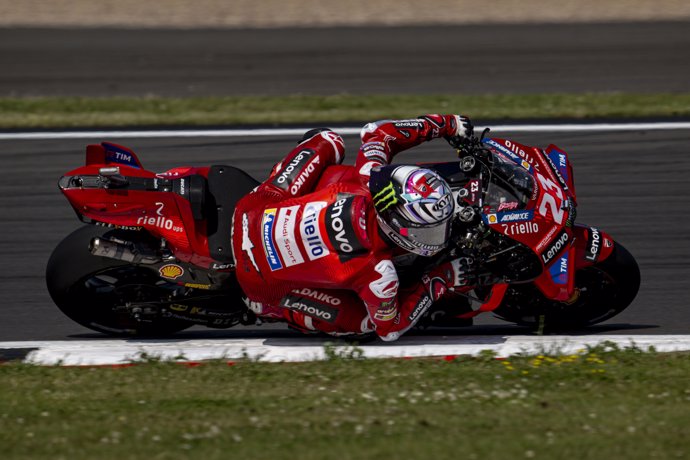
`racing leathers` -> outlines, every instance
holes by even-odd
[[[344,141],[333,131],[323,130],[304,140],[273,168],[267,180],[237,203],[233,223],[233,249],[238,280],[247,298],[247,305],[260,317],[284,320],[303,331],[317,331],[333,334],[363,334],[373,331],[385,341],[395,340],[418,321],[425,311],[449,289],[460,288],[466,284],[463,264],[459,261],[445,264],[422,276],[418,283],[401,288],[392,258],[396,247],[380,233],[368,186],[371,168],[389,164],[397,153],[435,138],[457,138],[468,134],[469,120],[455,115],[426,115],[415,119],[369,123],[361,132],[362,143],[354,166],[338,166],[344,157]]]

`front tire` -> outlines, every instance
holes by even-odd
[[[615,243],[614,250],[607,259],[592,266],[577,270],[575,277],[575,287],[580,290],[580,295],[576,301],[570,304],[546,299],[533,284],[511,286],[502,304],[494,312],[499,318],[522,325],[534,328],[545,328],[551,330],[561,330],[585,327],[600,323],[614,317],[630,305],[636,296],[640,285],[640,270],[634,258],[620,243]]]
[[[111,229],[93,226],[84,226],[69,235],[60,242],[51,255],[46,268],[46,279],[48,290],[53,300],[60,310],[71,319],[83,326],[109,335],[122,336],[165,336],[190,327],[193,323],[166,318],[157,318],[152,322],[143,322],[135,320],[127,310],[119,307],[128,302],[144,303],[161,301],[168,295],[173,286],[162,279],[152,270],[117,260],[92,255],[88,249],[91,238],[114,234],[123,239],[142,238],[145,233]]]

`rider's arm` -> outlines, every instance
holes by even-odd
[[[276,199],[284,199],[303,195],[312,191],[318,181],[321,174],[328,166],[341,163],[344,156],[344,142],[340,135],[330,130],[323,130],[304,140],[291,150],[285,158],[274,166],[267,180],[259,186],[259,190],[269,192],[276,195]]]
[[[394,341],[416,324],[433,303],[442,297],[447,291],[452,289],[457,292],[465,292],[472,289],[473,280],[471,268],[472,260],[465,258],[460,258],[443,264],[422,276],[420,281],[404,289],[400,288],[397,272],[391,260],[382,260],[375,267],[374,272],[363,280],[358,291],[358,295],[364,302],[368,311],[370,320],[374,326],[377,334],[383,341]]]
[[[430,114],[407,120],[385,120],[367,124],[361,131],[361,137],[362,143],[356,161],[356,168],[363,182],[367,183],[372,167],[390,164],[394,156],[400,152],[435,138],[443,137],[447,138],[466,137],[472,134],[472,125],[468,118],[458,115],[442,115]]]

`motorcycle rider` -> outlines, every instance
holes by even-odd
[[[472,134],[473,126],[466,116],[433,114],[407,120],[385,120],[367,124],[361,131],[361,144],[354,168],[343,166],[321,177],[327,167],[341,164],[344,154],[344,141],[338,134],[328,129],[311,130],[285,158],[274,166],[267,180],[237,203],[233,223],[233,249],[238,280],[247,297],[247,304],[259,317],[283,320],[304,332],[319,331],[334,335],[367,333],[373,330],[384,341],[396,340],[419,320],[427,310],[449,290],[470,289],[470,260],[456,259],[421,275],[418,282],[402,288],[392,259],[396,254],[407,252],[427,257],[435,254],[446,246],[455,205],[449,185],[434,171],[422,167],[389,165],[396,154],[426,141],[444,137],[454,146]]]

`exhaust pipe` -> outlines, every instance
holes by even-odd
[[[134,243],[107,239],[96,237],[91,240],[89,247],[89,251],[94,255],[123,261],[135,264],[156,264],[163,259],[156,253]]]

